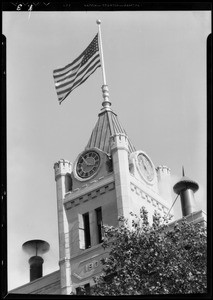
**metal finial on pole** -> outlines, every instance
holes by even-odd
[[[183,165],[182,167],[182,176],[184,177],[185,176],[184,167]]]
[[[101,20],[98,19],[96,22],[98,25],[99,34],[100,48],[101,63],[102,67],[103,83],[102,89],[104,101],[102,102],[102,106],[105,108],[109,108],[111,106],[111,102],[109,100],[109,92],[108,87],[106,83],[106,78],[104,62],[103,50],[102,43],[101,29],[100,24],[101,24]]]

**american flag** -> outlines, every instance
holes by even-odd
[[[53,75],[57,94],[59,103],[61,103],[76,87],[80,85],[93,73],[94,73],[97,68],[101,66],[99,51],[98,42],[98,35],[97,33],[92,41],[86,49],[71,63],[62,68],[57,69],[53,71]]]

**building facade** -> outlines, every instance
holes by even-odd
[[[103,235],[102,228],[103,224],[107,225],[118,226],[118,216],[124,215],[131,223],[130,212],[138,214],[142,206],[146,207],[151,223],[154,210],[163,215],[172,215],[171,207],[172,203],[172,190],[170,178],[170,169],[165,166],[155,166],[148,154],[135,148],[118,118],[111,108],[111,104],[109,100],[107,86],[103,86],[103,93],[104,99],[98,119],[85,148],[79,154],[73,163],[62,159],[54,164],[57,198],[59,242],[59,271],[43,277],[29,284],[11,291],[17,293],[25,291],[27,293],[33,292],[50,294],[57,293],[63,294],[78,293],[79,287],[88,288],[94,284],[93,277],[101,273],[102,268],[101,259],[108,255],[108,250],[104,250],[102,246]],[[200,211],[195,217],[202,222],[206,217]]]
[[[166,167],[155,167],[150,157],[142,150],[136,150],[118,119],[116,114],[112,110],[109,100],[105,98],[95,126],[85,148],[78,156],[73,164],[65,160],[58,161],[54,166],[57,191],[60,255],[61,288],[63,294],[69,294],[76,291],[79,286],[93,285],[93,276],[101,272],[101,259],[107,255],[101,244],[102,240],[102,224],[118,226],[118,216],[123,216],[130,219],[130,212],[139,213],[140,207],[145,206],[151,217],[155,209],[162,214],[167,214],[171,205],[170,169]]]

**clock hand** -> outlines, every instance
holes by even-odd
[[[144,161],[144,166],[147,171],[148,168],[147,161]]]
[[[94,166],[95,164],[96,163],[92,163],[92,164],[87,162],[87,160],[82,156],[83,161],[84,161],[87,166]]]
[[[89,165],[86,160],[85,160],[83,156],[82,157],[82,158],[86,165]]]
[[[145,161],[143,155],[142,158],[143,165],[145,169],[146,170],[147,170]]]

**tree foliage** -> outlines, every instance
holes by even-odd
[[[119,295],[138,295],[161,294],[176,294],[207,293],[207,276],[206,272],[207,264],[207,253],[206,228],[198,224],[188,223],[184,217],[181,222],[169,225],[167,220],[161,218],[156,212],[153,217],[153,223],[151,226],[148,221],[148,212],[142,206],[139,217],[131,212],[132,222],[132,227],[128,226],[128,221],[122,217],[118,218],[120,223],[119,227],[108,226],[104,226],[105,237],[104,238],[103,247],[110,250],[109,255],[103,262],[103,273],[98,277],[94,278],[95,282],[92,293],[94,295],[114,296]]]

